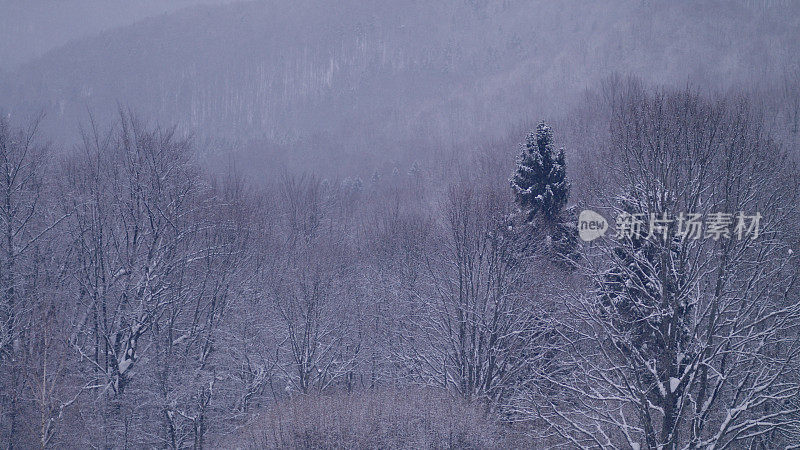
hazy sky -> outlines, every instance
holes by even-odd
[[[171,12],[181,8],[197,4],[229,3],[234,0],[0,0],[0,70],[10,70],[47,51],[71,40],[83,37],[111,28],[129,24],[146,17]]]

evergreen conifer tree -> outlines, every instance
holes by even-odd
[[[569,194],[569,184],[566,177],[564,149],[555,150],[553,143],[553,133],[550,127],[541,121],[536,130],[527,136],[526,143],[518,162],[517,169],[510,181],[518,205],[526,214],[528,222],[532,222],[536,217],[540,217],[547,222],[557,222],[561,213],[567,202]]]
[[[528,135],[517,165],[517,169],[510,181],[515,200],[527,224],[537,236],[545,238],[546,246],[558,262],[564,263],[570,268],[575,267],[573,262],[577,257],[577,231],[575,225],[577,218],[571,209],[565,209],[569,196],[570,185],[566,178],[565,155],[563,147],[556,151],[554,147],[552,129],[543,122],[539,122],[536,130]]]

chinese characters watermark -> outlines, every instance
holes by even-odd
[[[754,239],[759,237],[761,217],[761,213],[750,214],[740,211],[736,213],[713,212],[705,215],[696,213],[680,213],[676,216],[665,213],[657,214],[632,213],[624,212],[619,213],[615,222],[616,239],[659,239],[666,241],[672,236],[681,239],[712,239],[716,241],[723,239]],[[578,224],[578,229],[581,239],[588,242],[604,235],[609,228],[608,223],[602,215],[591,210],[585,210],[580,213]]]

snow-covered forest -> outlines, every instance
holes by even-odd
[[[219,2],[182,0],[186,9],[163,11],[144,1],[130,26],[94,13],[92,29],[107,30],[60,44],[19,64],[0,68],[0,448],[601,448],[640,449],[796,448],[800,439],[800,74],[797,4],[779,1],[625,2],[596,3],[507,1],[375,2]],[[0,1],[19,20],[46,16]],[[1,48],[0,53],[24,60],[24,50]],[[597,239],[583,237],[590,225]]]

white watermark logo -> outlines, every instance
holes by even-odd
[[[665,241],[672,235],[681,239],[694,239],[709,238],[715,240],[735,238],[739,240],[749,238],[754,239],[759,237],[761,214],[757,212],[753,214],[746,214],[741,211],[735,214],[731,213],[715,212],[704,215],[695,213],[680,213],[676,216],[671,216],[666,213],[658,214],[633,214],[625,212],[618,214],[615,223],[616,239],[661,239]],[[579,214],[578,225],[579,237],[587,243],[604,235],[608,228],[608,223],[603,216],[593,210],[584,210]]]
[[[585,241],[588,242],[603,236],[608,229],[608,223],[604,217],[595,211],[589,210],[582,210],[579,216],[578,223],[578,229],[580,238]]]

